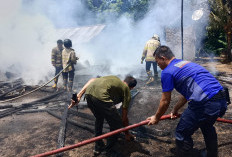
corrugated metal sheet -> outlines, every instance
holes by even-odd
[[[80,43],[84,43],[88,42],[99,34],[105,27],[105,25],[95,25],[93,26],[87,26],[83,27],[69,28],[61,29],[57,30],[58,36],[62,39],[66,39],[68,38],[76,42]]]
[[[183,57],[184,55],[184,60],[188,60],[193,61],[195,58],[195,47],[196,39],[194,30],[192,26],[188,27],[184,27],[183,29],[184,29],[183,33],[184,31],[184,52]],[[166,36],[166,43],[171,49],[175,55],[176,58],[180,59],[182,58],[181,49],[181,31],[180,29],[176,29],[168,28],[165,30]]]

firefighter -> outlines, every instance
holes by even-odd
[[[63,41],[59,39],[57,42],[57,47],[55,47],[52,49],[51,58],[52,65],[55,67],[55,76],[63,69],[62,66],[62,57],[63,45]],[[57,84],[59,76],[57,76],[54,80],[54,85],[51,87],[56,88],[57,86]]]
[[[181,94],[171,113],[171,117],[175,118],[178,113],[179,109],[182,108],[188,101],[188,107],[184,111],[181,116],[180,120],[176,128],[175,136],[176,138],[176,152],[175,152],[178,157],[186,157],[191,156],[192,152],[193,144],[192,136],[195,131],[200,128],[203,134],[206,146],[207,157],[217,157],[218,153],[217,136],[216,131],[213,125],[218,117],[220,117],[224,115],[227,108],[226,97],[225,91],[218,81],[204,68],[198,64],[187,61],[176,59],[169,47],[165,46],[159,46],[154,54],[156,61],[159,67],[163,70],[161,74],[162,88],[162,96],[159,105],[158,109],[154,116],[147,118],[150,120],[148,125],[155,124],[159,122],[161,116],[165,113],[169,106],[171,99],[171,93],[174,88]]]
[[[118,129],[124,126],[128,126],[129,122],[127,117],[128,109],[131,98],[130,90],[134,88],[137,83],[136,79],[131,76],[127,76],[122,82],[117,76],[106,76],[98,78],[93,78],[88,81],[77,95],[77,102],[72,100],[69,108],[73,107],[76,104],[78,104],[83,94],[84,94],[87,101],[88,106],[96,118],[95,123],[95,136],[99,136],[102,135],[102,131],[103,127],[104,119],[106,120],[110,127],[110,131]],[[116,142],[118,135],[113,136],[108,138],[106,146],[105,146],[103,141],[101,140],[95,142],[95,146],[94,153],[95,155],[104,154],[107,156],[115,155],[120,157],[122,156],[116,153],[112,148]],[[119,103],[122,102],[122,117],[120,115],[115,106],[115,105]],[[125,131],[125,136],[126,140],[131,140],[135,137],[128,132],[130,131]]]
[[[72,41],[69,39],[65,39],[64,42],[64,48],[62,52],[62,62],[63,68],[70,64],[66,69],[65,68],[62,74],[63,76],[63,82],[64,90],[71,91],[72,91],[73,81],[74,77],[74,73],[75,69],[74,68],[74,63],[75,65],[78,59],[76,56],[74,49],[72,49]]]
[[[146,44],[144,48],[141,60],[141,64],[143,64],[144,58],[146,62],[146,72],[148,76],[148,82],[147,80],[146,84],[149,84],[153,82],[154,81],[154,77],[156,78],[158,77],[157,66],[157,62],[156,64],[155,59],[153,55],[153,54],[157,48],[159,45],[160,47],[160,39],[158,35],[154,34],[152,38],[146,42]],[[152,76],[152,71],[150,69],[152,64],[153,68],[154,74],[154,76]]]

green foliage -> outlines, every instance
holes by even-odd
[[[137,21],[143,18],[147,12],[148,10],[150,0],[87,0],[86,6],[87,5],[89,9],[89,10],[94,11],[92,12],[96,13],[97,18],[102,22],[104,22],[107,18],[111,17],[118,18],[122,16],[126,16],[131,18],[135,21]]]
[[[221,54],[222,50],[224,50],[227,45],[224,31],[221,29],[210,27],[208,27],[207,30],[206,38],[204,42],[204,49],[208,52],[212,52],[216,55],[220,55],[220,52]]]
[[[231,46],[230,48],[231,42],[231,36],[228,36],[231,29],[232,3],[231,5],[232,1],[230,0],[208,0],[209,4],[210,4],[211,12],[209,18],[209,25],[207,28],[207,37],[205,41],[205,49],[210,50],[217,54],[219,54],[224,51],[224,53],[227,49],[227,53],[230,53]]]

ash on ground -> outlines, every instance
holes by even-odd
[[[62,118],[66,107],[70,103],[71,93],[62,92],[62,90],[56,91],[47,86],[31,95],[18,99],[10,103],[4,103],[0,105],[7,107],[0,109],[0,115],[8,115],[1,117],[0,124],[0,145],[1,143],[0,157],[6,157],[13,156],[22,157],[35,155],[56,149],[57,147]],[[130,131],[137,137],[135,141],[126,142],[121,134],[118,144],[114,147],[126,157],[145,157],[156,156],[169,157],[174,156],[171,151],[175,146],[175,141],[174,132],[179,119],[174,120],[166,120],[160,121],[158,125],[148,126],[141,126]],[[138,78],[138,84],[134,91],[134,96],[129,111],[129,116],[130,125],[144,120],[149,116],[154,114],[158,107],[162,89],[159,79],[150,86],[145,85],[146,80]],[[65,146],[69,146],[90,138],[94,137],[94,117],[87,107],[86,102],[82,100],[78,109],[75,107],[68,111],[65,139]],[[219,157],[230,157],[232,153],[232,133],[231,124],[226,123],[216,122],[215,125],[218,135]],[[218,63],[200,63],[209,70],[211,70],[209,65],[213,65],[217,71],[216,76],[221,84],[228,87],[232,96],[232,86],[231,82],[232,70],[232,65],[225,65]],[[87,145],[64,152],[62,155],[69,157],[93,157],[93,152],[94,144],[92,143]],[[197,157],[198,151],[205,149],[204,139],[199,129],[193,136],[194,144],[194,148]],[[17,92],[7,94],[8,98],[14,94],[19,95],[36,88],[36,86],[24,86]],[[74,87],[78,91],[91,76],[87,75],[79,78],[79,82]],[[172,100],[169,108],[166,114],[169,114],[173,106],[178,100],[178,94],[175,90],[172,95]],[[226,113],[223,118],[232,119],[232,108],[230,104]],[[104,132],[108,132],[109,128],[106,123],[104,126]],[[45,97],[48,99],[40,99]],[[8,89],[5,86],[5,91]],[[42,101],[37,101],[39,99]]]

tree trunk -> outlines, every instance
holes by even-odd
[[[230,11],[228,18],[227,33],[227,45],[228,43],[227,48],[227,56],[228,62],[231,62],[232,60],[231,48],[232,34],[232,14]],[[229,4],[229,8],[232,8],[232,2],[227,3]]]
[[[232,25],[232,16],[229,16],[228,24],[227,31],[227,41],[228,45],[227,46],[227,58],[230,63],[232,60],[231,50],[231,46],[232,32],[232,27],[231,29]]]

